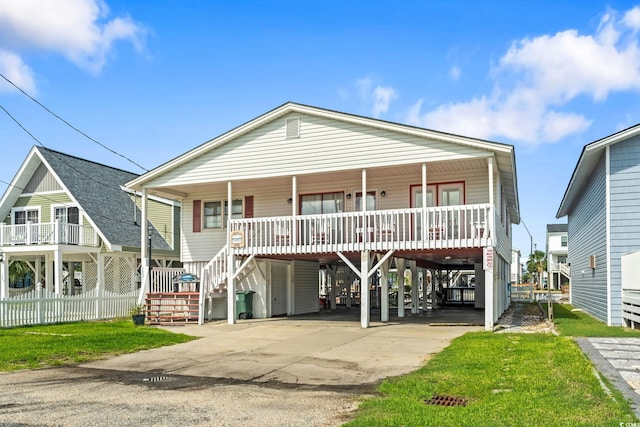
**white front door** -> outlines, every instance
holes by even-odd
[[[289,265],[284,263],[276,262],[271,262],[271,316],[285,315],[288,314],[288,305],[289,273]]]

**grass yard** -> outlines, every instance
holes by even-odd
[[[579,311],[572,311],[573,307],[569,305],[554,304],[554,322],[556,329],[561,335],[577,337],[640,337],[640,331],[622,327],[611,327],[583,312]],[[547,315],[546,311],[547,307],[546,303],[542,305],[545,310],[545,315]]]
[[[573,336],[640,337],[640,333],[629,329],[608,327],[584,313],[571,311],[572,306],[555,304],[554,311],[557,330],[564,336],[545,334],[498,334],[487,332],[467,334],[454,340],[449,347],[436,355],[422,368],[411,374],[383,382],[379,388],[380,396],[362,401],[356,418],[345,426],[528,426],[539,425],[562,426],[617,426],[638,421],[630,407],[621,394],[609,386],[612,396],[606,394],[594,373],[591,363],[573,340]],[[452,406],[448,407],[428,405],[424,402],[439,395],[462,398],[467,401],[466,406]],[[525,313],[537,306],[523,307]]]
[[[103,358],[108,355],[129,353],[141,350],[190,341],[196,338],[181,334],[177,334],[151,327],[135,327],[130,320],[124,320],[97,322],[82,322],[66,324],[24,327],[9,329],[0,329],[0,371],[10,371],[76,363]]]

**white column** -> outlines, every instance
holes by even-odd
[[[298,214],[298,203],[297,177],[292,175],[292,211],[293,221],[291,233],[291,240],[290,244],[295,247],[298,241],[297,232],[297,222],[296,218]]]
[[[396,258],[395,261],[397,270],[398,290],[398,303],[397,301],[398,309],[398,317],[404,317],[405,314],[404,309],[404,275],[406,264],[406,260],[403,258]]]
[[[422,234],[422,240],[425,241],[428,239],[427,220],[426,212],[427,204],[427,170],[426,163],[422,163],[422,205],[423,213],[421,214],[422,222],[421,226]]]
[[[45,256],[45,289],[54,289],[53,286],[54,278],[52,266],[52,262],[50,253],[46,253]]]
[[[2,260],[0,263],[0,298],[5,299],[3,298],[8,298],[9,294],[9,258],[7,254],[3,253],[4,254],[0,254]]]
[[[418,277],[418,270],[416,265],[416,261],[412,260],[409,263],[411,274],[411,299],[412,303],[411,308],[411,314],[417,314],[419,310],[419,291],[418,286],[419,288]]]
[[[105,258],[103,253],[97,253],[97,272],[96,295],[97,295],[96,302],[96,316],[98,319],[102,318],[102,298],[104,293],[105,283]],[[144,295],[143,299],[139,301],[140,304],[144,302]],[[144,286],[141,287],[144,289]]]
[[[370,319],[370,298],[368,273],[369,269],[370,259],[368,250],[361,251],[360,285],[360,298],[361,320],[361,328],[368,328]]]
[[[140,244],[141,272],[141,286],[138,298],[138,303],[142,304],[148,291],[150,290],[150,280],[148,244],[148,190],[143,187],[141,194],[141,220],[140,224],[141,230]]]
[[[330,265],[328,271],[329,275],[331,281],[330,294],[330,306],[331,310],[336,310],[336,292],[337,280],[336,282],[338,264]]]
[[[380,267],[380,281],[381,303],[381,322],[389,322],[389,296],[388,277],[388,273],[389,269],[390,259],[388,259],[382,263]],[[378,258],[382,257],[378,254]]]
[[[491,207],[491,211],[487,219],[487,225],[489,232],[489,234],[495,243],[495,231],[493,226],[494,222],[495,214],[496,210],[494,194],[494,177],[493,162],[493,158],[488,158],[488,170],[489,192],[489,203]]]
[[[236,324],[236,290],[234,278],[235,270],[235,261],[234,250],[230,245],[230,221],[232,213],[232,182],[228,180],[228,192],[227,197],[228,201],[227,224],[227,243],[229,250],[228,249],[227,270],[227,302],[228,324]]]
[[[367,208],[366,198],[367,196],[367,174],[366,169],[362,169],[362,195],[361,200],[362,222],[362,241],[366,248],[368,248],[368,225],[365,220],[365,215]]]
[[[484,265],[485,269],[484,274],[485,284],[484,282],[485,290],[485,308],[485,330],[492,330],[494,326],[494,302],[495,298],[494,293],[494,271],[493,267],[487,268],[487,264],[485,260]]]
[[[54,252],[54,275],[55,293],[61,295],[63,292],[63,277],[62,252],[57,249]]]
[[[37,257],[35,261],[35,269],[34,276],[35,282],[36,284],[40,284],[42,279],[42,259],[41,257]]]

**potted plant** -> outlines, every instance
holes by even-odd
[[[132,305],[129,311],[132,317],[133,323],[136,325],[144,325],[145,321],[145,310],[146,308],[144,304],[135,304],[133,305]]]

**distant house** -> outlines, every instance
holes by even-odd
[[[511,284],[518,284],[522,283],[522,270],[520,266],[521,254],[520,250],[516,248],[512,248],[511,272]]]
[[[441,292],[445,302],[485,310],[485,328],[490,329],[509,304],[508,292],[511,270],[511,226],[519,221],[515,152],[511,146],[292,103],[286,103],[200,146],[127,183],[142,194],[181,198],[183,209],[182,260],[187,271],[200,275],[202,296],[226,295],[228,322],[236,322],[236,290],[253,291],[253,315],[258,318],[320,311],[319,274],[330,276],[330,305],[342,296],[360,306],[361,326],[368,328],[372,306],[380,307],[380,321],[388,321],[391,302],[386,278],[392,262],[396,271],[411,272],[411,292],[397,309],[399,317],[404,316],[405,306],[413,313],[427,309],[427,302]],[[351,270],[354,278],[344,282],[334,277],[340,269]],[[469,285],[456,287],[456,279],[472,274]]]
[[[567,224],[547,224],[546,243],[547,269],[548,284],[552,290],[560,289],[561,286],[569,284],[570,276],[570,269],[567,261],[568,255],[568,237]]]
[[[99,282],[106,290],[116,293],[134,292],[140,284],[141,222],[140,197],[122,186],[138,175],[48,149],[34,146],[29,153],[0,201],[0,264],[0,298],[9,296],[9,264],[22,260],[32,271],[33,283],[44,283],[46,289],[59,294],[75,294],[95,289]],[[179,259],[179,203],[163,198],[153,198],[148,201],[147,212],[153,226],[151,244],[155,265],[166,266]]]
[[[640,249],[640,124],[586,145],[583,149],[557,213],[557,218],[568,217],[568,261],[571,265],[571,303],[610,325],[623,325],[623,293],[621,259],[623,255]]]

